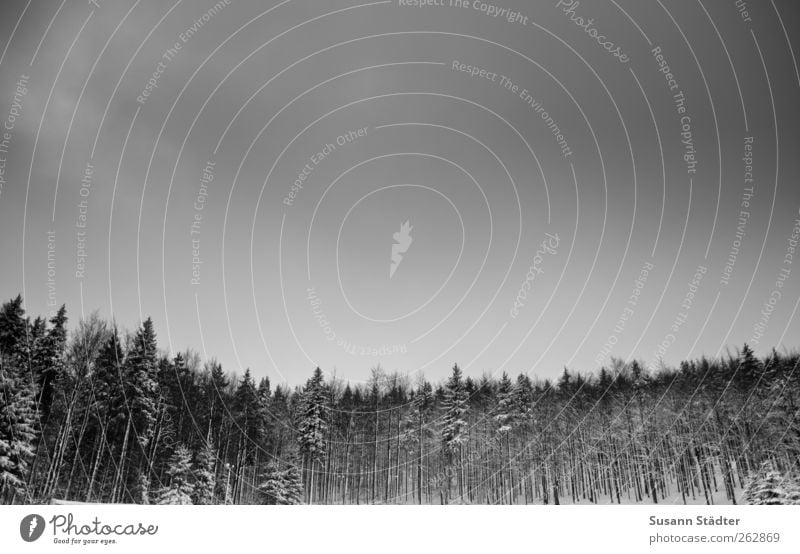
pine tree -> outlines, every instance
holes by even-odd
[[[506,479],[504,475],[507,469],[507,483],[504,496],[508,495],[508,504],[514,503],[513,486],[513,469],[511,451],[512,432],[518,424],[517,388],[512,383],[507,373],[503,372],[496,392],[497,404],[494,413],[494,418],[497,424],[497,435],[499,451],[505,453],[505,457],[502,478]]]
[[[25,312],[22,306],[22,297],[19,295],[13,299],[3,304],[0,310],[0,364],[13,363],[19,368],[27,367],[30,352],[29,345],[29,327],[25,318]]]
[[[59,484],[59,475],[71,447],[69,439],[72,432],[76,414],[86,409],[86,404],[78,402],[82,383],[77,380],[75,372],[68,370],[66,351],[67,341],[66,318],[66,308],[62,305],[58,312],[50,319],[51,329],[42,326],[32,334],[31,368],[38,387],[36,401],[41,417],[41,434],[35,457],[32,472],[40,471],[44,462],[49,462],[43,486],[35,490],[35,494],[48,497],[55,493]],[[51,451],[50,457],[45,451]]]
[[[210,435],[202,446],[196,457],[196,462],[195,481],[193,491],[193,499],[195,504],[201,505],[216,504],[215,500],[216,476],[215,472],[216,456],[213,442]]]
[[[147,446],[153,434],[157,411],[158,386],[156,378],[158,369],[158,363],[156,337],[153,327],[152,321],[149,317],[135,335],[132,347],[125,360],[126,395],[134,421],[134,425],[140,442],[143,448]]]
[[[745,490],[744,496],[747,503],[752,505],[773,504],[781,504],[780,499],[783,495],[784,491],[780,489],[780,477],[774,470],[770,461],[764,461],[758,473],[751,475]]]
[[[285,469],[281,470],[275,462],[270,462],[267,466],[260,489],[265,499],[265,504],[276,505],[295,505],[302,503],[303,488],[299,468],[297,464],[292,463]]]
[[[13,502],[16,497],[30,502],[27,480],[30,464],[35,452],[34,445],[38,415],[35,406],[35,394],[33,381],[27,368],[29,352],[28,343],[28,326],[22,306],[22,299],[20,295],[0,307],[0,498]]]
[[[326,453],[326,436],[328,429],[328,412],[329,394],[323,378],[322,370],[317,366],[312,376],[307,382],[301,395],[299,409],[298,440],[301,453],[303,457],[303,466],[309,471],[308,484],[309,503],[313,503],[314,485],[314,466],[324,460]]]
[[[453,368],[452,373],[446,385],[444,402],[445,414],[443,421],[442,440],[446,449],[452,453],[457,452],[464,441],[464,430],[466,423],[463,418],[468,409],[468,398],[462,377],[462,372],[456,363]]]
[[[565,498],[573,502],[675,501],[712,503],[722,489],[733,504],[744,480],[746,501],[763,504],[800,504],[800,482],[795,462],[800,459],[800,354],[773,350],[761,361],[746,344],[736,355],[687,361],[651,372],[638,363],[616,360],[593,376],[567,369],[556,380],[531,381],[528,376],[470,379],[456,366],[449,378],[433,385],[421,379],[414,392],[408,392],[404,376],[375,370],[371,381],[358,385],[325,380],[319,367],[303,387],[275,386],[248,373],[227,375],[212,358],[201,371],[199,358],[190,351],[172,357],[158,353],[151,321],[122,341],[113,327],[94,316],[66,341],[66,311],[48,319],[27,317],[20,296],[0,306],[0,502],[42,502],[54,497],[91,502],[191,502],[199,504],[264,502],[273,504],[402,501],[559,503]]]
[[[272,394],[269,377],[263,377],[259,383],[257,390],[257,418],[259,430],[260,448],[268,451],[273,447],[274,439],[274,430],[271,424],[272,418],[270,410],[270,406],[272,399]]]
[[[39,405],[43,420],[49,419],[51,406],[53,402],[53,392],[56,381],[62,377],[66,369],[65,357],[66,353],[67,333],[66,325],[67,321],[66,308],[63,304],[58,311],[50,320],[51,328],[47,330],[40,337],[38,332],[34,333],[32,360],[37,378],[37,383],[39,387]]]
[[[786,494],[785,496],[786,504],[795,505],[800,505],[800,476],[794,473],[784,475]]]
[[[241,462],[247,464],[253,464],[255,452],[261,441],[263,425],[262,418],[263,414],[259,395],[249,369],[246,369],[244,375],[235,392],[233,402],[233,411],[238,430],[240,434],[240,443],[245,453]]]
[[[130,433],[134,448],[131,449],[132,487],[135,499],[139,502],[145,503],[149,500],[151,473],[157,444],[153,444],[153,439],[158,440],[157,423],[163,408],[157,380],[158,370],[158,357],[156,339],[151,318],[147,318],[135,335],[126,357],[123,371],[125,379],[124,388],[125,398],[130,415]]]
[[[497,406],[495,410],[494,418],[498,425],[497,433],[501,435],[507,434],[513,429],[515,415],[514,396],[514,391],[513,386],[506,372],[503,372],[497,390]]]
[[[277,385],[273,393],[269,405],[269,416],[270,420],[279,422],[271,428],[275,431],[272,438],[272,456],[276,458],[282,458],[284,454],[284,450],[292,446],[291,440],[293,439],[285,422],[290,422],[294,420],[289,404],[288,393],[284,387]]]
[[[298,428],[299,434],[298,438],[302,452],[317,460],[325,456],[325,443],[324,436],[327,429],[327,409],[328,397],[321,368],[316,368],[312,377],[308,380],[301,397],[300,414],[300,422]]]
[[[35,451],[34,445],[37,414],[35,408],[33,387],[17,368],[9,363],[4,363],[0,368],[0,498],[12,498],[16,496],[30,501],[26,485],[30,463]]]
[[[761,465],[758,472],[751,476],[744,493],[745,500],[748,504],[763,505],[775,505],[796,504],[800,503],[800,483],[791,475],[784,475],[776,469],[772,460],[765,460]]]
[[[747,388],[751,387],[756,383],[761,373],[762,365],[754,353],[750,346],[745,343],[738,358],[738,370],[739,374],[738,382]]]
[[[171,361],[165,356],[159,359],[157,381],[162,400],[172,419],[180,424],[183,420],[186,408],[185,398],[191,377],[184,356],[179,352]]]
[[[190,480],[192,472],[191,459],[191,455],[188,449],[183,444],[176,448],[171,457],[168,464],[167,474],[169,479],[168,486],[161,490],[158,497],[158,504],[172,504],[185,505],[192,504],[192,498],[193,488]]]
[[[524,374],[520,374],[517,378],[516,382],[513,388],[513,392],[512,396],[515,415],[519,424],[524,424],[528,417],[531,408],[534,402],[534,388],[530,377]]]
[[[442,440],[446,466],[450,467],[454,465],[459,469],[458,474],[459,497],[463,498],[463,472],[462,448],[465,441],[464,431],[467,425],[464,418],[468,408],[468,398],[461,370],[456,363],[453,368],[452,373],[446,384],[443,405],[445,412],[443,419]],[[445,491],[445,501],[449,500],[451,474],[447,471],[447,487]]]
[[[268,377],[263,377],[259,383],[258,388],[258,393],[260,400],[264,403],[268,403],[271,395],[271,390],[270,381]]]

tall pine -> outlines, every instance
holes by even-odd
[[[326,437],[328,429],[328,408],[329,396],[321,368],[317,367],[312,376],[307,382],[302,392],[299,409],[298,436],[300,451],[303,457],[303,466],[306,471],[307,494],[309,504],[314,502],[315,471],[322,467],[322,462],[325,458],[326,452]]]
[[[445,387],[443,406],[445,413],[443,418],[442,439],[445,465],[449,468],[455,466],[457,470],[457,479],[459,490],[459,497],[463,498],[463,445],[466,439],[465,432],[467,425],[465,418],[468,408],[468,397],[461,369],[455,364]],[[444,493],[443,501],[448,503],[451,486],[451,472],[447,470],[447,487]]]
[[[22,501],[31,501],[27,485],[31,460],[35,452],[34,443],[36,436],[37,414],[34,401],[35,393],[33,380],[29,370],[28,325],[22,305],[22,299],[20,295],[4,304],[0,310],[0,498],[7,502]]]
[[[125,382],[125,398],[130,415],[131,433],[135,447],[132,453],[133,464],[132,487],[135,492],[134,501],[146,502],[149,494],[150,474],[152,469],[154,452],[152,446],[159,410],[159,390],[157,381],[158,367],[158,358],[156,336],[153,327],[152,320],[148,317],[137,332],[126,358],[124,370]]]

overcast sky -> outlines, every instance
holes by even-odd
[[[719,355],[748,341],[758,353],[799,346],[800,262],[791,247],[800,229],[798,168],[800,78],[795,57],[800,39],[796,2],[748,2],[744,13],[730,1],[469,2],[416,7],[390,2],[288,0],[281,3],[239,0],[50,2],[5,0],[0,10],[0,114],[6,133],[0,146],[0,292],[5,300],[22,291],[28,312],[40,315],[66,302],[72,323],[95,309],[128,329],[152,315],[162,347],[173,352],[190,347],[238,372],[246,367],[275,381],[303,382],[315,365],[353,381],[366,378],[372,366],[442,378],[457,361],[470,375],[507,371],[553,378],[566,367],[591,372],[615,358],[672,363],[687,357]]]

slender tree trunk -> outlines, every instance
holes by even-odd
[[[417,496],[418,504],[422,505],[422,470],[423,448],[423,415],[420,409],[418,416],[419,425],[418,428],[418,448],[417,471]]]

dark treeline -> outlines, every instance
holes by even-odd
[[[368,383],[353,385],[327,377],[318,367],[304,385],[292,388],[227,372],[214,360],[204,361],[190,351],[172,356],[159,352],[151,320],[127,335],[93,314],[69,334],[64,307],[48,320],[27,318],[20,297],[3,304],[0,316],[0,499],[6,503],[37,503],[58,500],[118,503],[438,503],[522,504],[527,503],[797,503],[800,498],[796,475],[800,454],[798,355],[773,353],[759,360],[747,346],[723,359],[685,361],[676,368],[649,368],[616,360],[592,375],[565,370],[556,381],[534,380],[526,375],[471,378],[453,366],[449,378],[438,384],[375,368]]]

